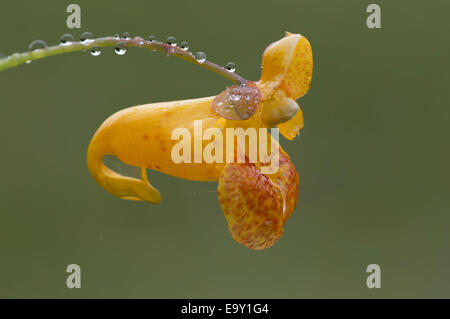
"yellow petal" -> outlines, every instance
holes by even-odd
[[[202,131],[219,123],[221,119],[212,111],[211,104],[214,97],[197,99],[149,104],[127,108],[114,114],[105,121],[96,132],[89,145],[87,160],[89,170],[96,181],[106,190],[114,195],[124,199],[144,200],[155,203],[160,201],[160,196],[158,191],[150,185],[144,175],[139,179],[123,176],[111,170],[104,165],[102,160],[105,155],[113,155],[126,164],[143,168],[157,170],[170,175],[190,180],[203,181],[212,181],[218,179],[223,168],[224,164],[193,163],[176,163],[172,160],[171,153],[173,146],[180,142],[172,139],[172,131],[178,128],[184,128],[188,130],[191,137],[194,138],[194,120],[202,120]],[[194,154],[193,143],[191,143],[191,154]],[[202,148],[209,142],[203,141]]]
[[[301,129],[302,129],[304,125],[303,116],[301,108],[299,108],[298,112],[291,119],[286,122],[277,125],[278,128],[280,132],[283,136],[289,140],[293,140],[298,134],[300,130]]]
[[[312,52],[309,41],[304,37],[298,34],[294,34],[286,32],[286,36],[282,39],[269,45],[264,51],[262,65],[263,69],[258,85],[262,91],[263,99],[267,99],[279,88],[285,91],[287,96],[295,100],[304,95],[309,89],[312,76],[313,65]]]

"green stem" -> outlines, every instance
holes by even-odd
[[[1,71],[32,61],[51,56],[72,52],[92,49],[94,47],[112,47],[120,44],[126,47],[132,47],[145,48],[165,53],[168,56],[172,55],[210,70],[226,78],[239,85],[245,84],[247,80],[235,73],[229,71],[225,68],[206,60],[202,62],[197,61],[192,53],[188,52],[177,46],[173,46],[166,43],[155,41],[147,41],[140,37],[135,37],[134,39],[130,39],[111,37],[105,37],[90,40],[86,42],[73,42],[69,44],[62,44],[26,52],[22,53],[15,53],[5,58],[0,58],[0,71]]]

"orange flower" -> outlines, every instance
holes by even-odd
[[[273,147],[278,147],[279,170],[269,174],[262,174],[263,161],[249,162],[249,147],[240,145],[233,138],[235,157],[242,155],[246,159],[244,163],[205,163],[177,163],[173,161],[172,152],[178,141],[172,139],[173,130],[184,127],[196,139],[195,121],[201,121],[203,130],[216,128],[228,136],[228,128],[271,128],[276,126],[285,138],[292,140],[303,126],[303,116],[299,106],[295,100],[304,95],[309,88],[312,75],[312,52],[308,39],[296,34],[286,33],[285,37],[267,47],[263,55],[263,71],[259,81],[232,87],[216,96],[187,100],[149,104],[127,108],[112,115],[98,129],[90,143],[87,157],[88,167],[93,177],[105,190],[122,199],[143,200],[153,203],[159,203],[162,195],[147,181],[146,168],[156,170],[170,175],[196,181],[218,181],[218,198],[228,223],[230,233],[236,241],[252,249],[262,249],[272,246],[283,234],[283,226],[296,207],[298,192],[298,175],[288,156],[270,135],[265,138],[272,144],[271,160],[276,156]],[[142,168],[142,179],[123,176],[106,167],[102,160],[105,155],[114,155],[124,163]],[[248,97],[245,101],[233,103],[232,98],[235,94]],[[202,151],[211,141],[202,140]],[[195,154],[195,148],[192,142],[190,154]],[[223,155],[227,145],[223,145]]]

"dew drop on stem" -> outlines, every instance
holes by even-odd
[[[98,56],[102,53],[101,49],[97,46],[95,46],[90,49],[90,54],[93,56]]]
[[[74,38],[71,34],[67,33],[64,33],[60,38],[60,44],[63,45],[69,45],[73,43],[74,42]]]
[[[119,55],[123,55],[127,52],[127,48],[123,42],[119,42],[115,47],[115,53]]]
[[[44,41],[40,40],[36,40],[32,42],[31,42],[29,46],[29,50],[32,51],[40,49],[43,49],[47,47],[47,45]]]
[[[85,45],[87,45],[93,42],[94,41],[93,39],[94,37],[92,33],[88,32],[83,32],[80,36],[80,42]]]
[[[195,56],[196,61],[200,63],[204,63],[206,60],[206,54],[203,52],[200,51],[196,53]]]
[[[232,62],[228,62],[225,67],[228,71],[234,73],[236,71],[236,67],[234,63]]]
[[[189,45],[188,42],[185,41],[180,44],[180,48],[185,51],[187,51],[189,49]]]
[[[176,46],[177,45],[177,41],[175,37],[171,36],[167,38],[166,43],[172,46]]]

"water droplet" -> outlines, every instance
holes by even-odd
[[[32,51],[39,49],[43,49],[47,47],[47,45],[44,41],[40,40],[36,40],[32,42],[31,42],[29,46],[29,50]]]
[[[234,63],[232,62],[228,62],[225,67],[228,71],[233,72],[235,72],[236,68]]]
[[[73,43],[74,42],[74,38],[71,34],[67,33],[64,34],[60,37],[60,41],[61,45],[69,45]]]
[[[156,42],[156,36],[152,35],[150,36],[148,37],[150,38],[148,38],[150,42]]]
[[[195,59],[200,63],[204,63],[206,60],[206,54],[203,52],[200,51],[195,54]]]
[[[30,64],[32,61],[31,60],[27,60],[26,63],[26,64]]]
[[[123,42],[119,42],[115,47],[115,50],[116,54],[120,55],[124,55],[127,51],[127,48]]]
[[[167,38],[166,43],[172,46],[176,46],[177,45],[177,41],[175,37],[171,36]]]
[[[98,56],[102,53],[101,49],[97,46],[95,46],[91,48],[90,51],[91,55],[94,56]]]
[[[114,37],[116,39],[120,39],[120,38],[119,34],[115,34]]]
[[[123,32],[123,38],[128,40],[131,39],[131,36],[129,32],[125,32],[124,34]]]
[[[181,43],[180,46],[182,50],[187,51],[189,49],[189,45],[188,42],[185,41]]]
[[[242,97],[238,94],[232,94],[231,93],[230,98],[232,101],[236,101],[236,102],[240,100],[241,98]]]
[[[83,32],[80,36],[80,42],[85,45],[88,45],[94,41],[93,38],[94,37],[92,33],[88,32]]]
[[[254,83],[249,85],[236,85],[229,88],[215,97],[212,103],[212,107],[215,112],[222,117],[231,120],[245,120],[250,118],[256,111],[261,103],[261,93],[258,87]]]

